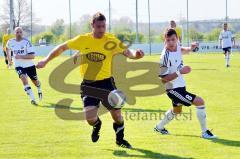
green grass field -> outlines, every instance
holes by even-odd
[[[115,145],[115,136],[112,126],[112,120],[109,113],[100,116],[103,122],[100,139],[97,143],[92,143],[90,137],[92,129],[85,121],[77,120],[77,114],[82,111],[82,103],[79,95],[62,93],[52,89],[49,85],[49,73],[68,57],[61,57],[51,63],[44,69],[38,71],[39,77],[42,82],[44,97],[43,101],[36,107],[31,105],[28,98],[23,90],[23,87],[14,70],[7,70],[1,56],[0,73],[0,86],[1,94],[0,99],[1,103],[0,120],[0,158],[4,159],[51,158],[57,159],[84,158],[110,158],[146,158],[150,159],[155,158],[215,158],[220,159],[227,158],[238,159],[240,155],[240,57],[239,53],[232,56],[230,68],[225,68],[223,54],[195,54],[184,57],[185,65],[190,65],[193,69],[191,74],[185,76],[189,91],[197,94],[203,97],[206,101],[207,111],[208,127],[220,138],[215,140],[205,140],[200,137],[200,127],[197,120],[194,107],[184,108],[184,112],[187,113],[188,117],[181,116],[170,123],[167,127],[172,135],[165,136],[155,133],[153,130],[158,120],[148,116],[166,111],[171,106],[171,102],[165,94],[152,96],[137,96],[135,105],[131,105],[127,104],[122,111],[125,118],[125,135],[127,140],[133,145],[134,149],[130,150],[120,148]],[[66,107],[60,107],[54,106],[58,101],[65,98],[70,98],[74,100],[71,106],[73,120],[65,120],[58,117],[54,110],[67,111]],[[65,80],[67,83],[78,84],[82,81],[78,75],[78,69],[74,69]],[[145,61],[158,63],[159,59],[159,55],[147,56],[139,62]],[[143,84],[131,88],[135,90],[144,89],[155,86],[149,84]],[[127,75],[133,77],[141,74],[141,71],[131,71]],[[123,84],[129,81],[119,81],[116,77],[116,81]],[[154,77],[149,77],[149,79],[157,77],[158,71]],[[140,75],[138,80],[142,80]]]

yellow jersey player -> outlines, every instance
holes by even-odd
[[[112,74],[112,62],[114,55],[118,54],[122,54],[127,57],[133,59],[137,59],[141,58],[145,55],[141,50],[131,51],[119,40],[112,34],[106,32],[106,19],[103,14],[98,12],[99,13],[94,14],[92,20],[91,24],[92,28],[92,32],[80,35],[58,46],[50,52],[48,56],[39,62],[37,66],[39,68],[43,68],[50,61],[54,58],[58,56],[66,50],[71,49],[79,51],[81,57],[80,62],[80,73],[83,78],[83,81],[81,85],[81,96],[83,101],[84,107],[84,111],[86,119],[89,125],[93,126],[93,129],[91,137],[93,142],[97,142],[99,138],[99,134],[101,127],[102,122],[98,116],[98,108],[101,101],[102,100],[95,96],[90,96],[85,93],[83,88],[89,87],[98,89],[107,90],[111,91],[116,89],[116,88]],[[109,107],[106,103],[102,103],[110,112],[114,121],[113,128],[116,134],[116,144],[122,147],[128,148],[132,147],[130,143],[124,139],[124,122],[123,117],[121,114],[121,109],[117,109]],[[77,56],[78,53],[74,55]]]
[[[182,41],[182,29],[181,28],[177,26],[176,22],[173,20],[171,20],[170,23],[170,28],[176,29],[175,30],[177,34],[178,38],[178,39],[181,45]]]
[[[7,32],[7,33],[3,35],[2,40],[2,46],[5,59],[5,62],[8,67],[11,66],[8,64],[7,53],[6,51],[8,50],[6,48],[8,40],[9,40],[15,36],[10,33],[10,29],[8,27]],[[11,58],[13,55],[11,51],[11,53]]]

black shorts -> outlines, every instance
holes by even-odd
[[[81,97],[83,101],[84,107],[93,106],[99,107],[100,103],[100,102],[109,110],[113,109],[109,103],[108,100],[108,96],[110,92],[116,89],[117,89],[115,85],[114,79],[113,77],[102,80],[96,81],[91,81],[85,80],[82,82],[80,87]]]
[[[34,66],[26,67],[27,68],[20,67],[16,67],[15,69],[19,76],[20,77],[22,75],[26,75],[32,80],[37,80],[38,79],[37,76],[35,64]]]
[[[223,48],[224,54],[228,53],[227,52],[231,53],[231,47],[226,47],[228,48]]]
[[[183,105],[186,106],[191,106],[193,102],[196,97],[196,95],[191,93],[187,92],[185,87],[179,87],[181,88],[176,88],[171,90],[167,90],[167,94],[168,96],[172,101],[172,103],[174,107]]]

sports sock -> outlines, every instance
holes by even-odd
[[[170,122],[172,119],[173,121],[173,119],[175,115],[175,113],[173,113],[172,109],[169,109],[165,114],[163,119],[158,123],[156,127],[160,130],[164,129],[164,126]]]
[[[201,128],[202,132],[205,132],[207,130],[206,123],[206,113],[205,106],[203,105],[201,106],[197,106],[196,109],[197,118],[198,118]]]

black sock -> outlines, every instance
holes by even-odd
[[[99,127],[101,125],[101,121],[99,117],[97,120],[92,126],[97,127]]]
[[[116,134],[116,140],[118,141],[122,141],[124,137],[124,122],[120,124],[114,123],[113,124],[113,128]]]

